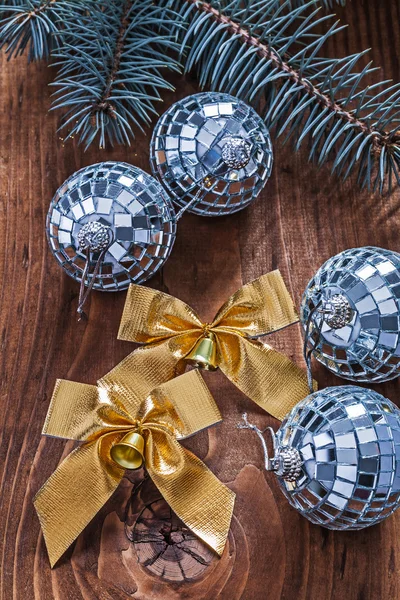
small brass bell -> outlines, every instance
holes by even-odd
[[[130,432],[123,437],[120,442],[114,445],[111,449],[110,453],[113,460],[121,466],[127,469],[136,469],[140,468],[144,460],[144,449],[145,441],[141,434],[134,432]]]
[[[218,367],[215,335],[210,331],[207,335],[199,339],[194,347],[185,358],[186,361],[197,368],[201,368],[207,370],[216,370]]]

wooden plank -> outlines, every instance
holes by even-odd
[[[62,600],[192,598],[197,600],[326,599],[370,600],[399,598],[400,513],[380,525],[357,533],[335,533],[311,525],[288,506],[273,476],[263,473],[261,449],[249,433],[235,429],[244,409],[259,425],[278,424],[242,395],[220,372],[205,375],[223,415],[224,423],[191,439],[186,445],[203,458],[214,472],[238,493],[228,548],[220,561],[203,555],[204,569],[192,563],[185,574],[195,581],[170,583],[138,562],[135,546],[125,535],[125,528],[148,502],[159,519],[164,513],[154,490],[147,481],[142,496],[131,499],[131,492],[141,474],[128,477],[54,571],[50,570],[38,522],[32,506],[32,497],[72,446],[55,440],[41,438],[40,433],[56,377],[93,383],[133,349],[131,344],[117,341],[116,336],[125,295],[93,293],[88,324],[75,322],[78,289],[75,283],[63,274],[48,250],[44,232],[45,217],[53,192],[74,170],[103,159],[126,160],[148,171],[148,136],[139,135],[132,147],[101,151],[93,147],[86,154],[74,141],[64,146],[56,132],[58,115],[48,112],[50,72],[46,65],[27,65],[25,58],[8,62],[3,53],[1,60],[0,125],[0,258],[1,303],[0,324],[1,353],[0,408],[0,600]],[[400,193],[384,199],[360,191],[353,180],[343,184],[329,177],[328,166],[319,172],[306,161],[306,153],[297,154],[275,143],[276,156],[273,176],[258,200],[246,210],[229,217],[210,220],[187,214],[180,223],[176,245],[164,271],[150,283],[190,303],[208,321],[224,300],[242,284],[279,266],[298,306],[306,282],[325,259],[346,248],[370,244],[400,250],[398,235]],[[338,11],[350,30],[328,44],[329,55],[340,55],[373,46],[372,56],[383,68],[382,77],[398,80],[400,55],[399,6],[395,0],[350,1],[347,8]],[[296,326],[272,336],[271,343],[301,364],[301,330]],[[198,90],[194,78],[177,79],[177,92],[165,95],[165,109],[174,101]],[[322,385],[336,384],[336,378],[320,367],[315,372]],[[396,402],[397,382],[375,388]],[[173,547],[174,527],[164,535],[165,544]],[[168,567],[178,579],[173,558]]]

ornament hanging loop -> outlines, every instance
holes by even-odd
[[[314,392],[313,378],[312,373],[312,354],[315,346],[318,342],[320,338],[321,332],[320,326],[315,322],[314,317],[316,313],[320,311],[322,304],[321,300],[310,312],[307,319],[304,337],[303,352],[303,356],[306,364],[307,370],[307,376],[308,386],[311,394]],[[311,326],[314,324],[317,334],[316,340],[311,340]]]
[[[249,423],[246,412],[242,415],[243,423],[238,424],[237,428],[244,429],[250,429],[254,431],[261,441],[264,454],[264,464],[265,470],[274,472],[277,476],[282,478],[287,481],[295,482],[301,475],[303,462],[300,455],[299,451],[295,448],[288,446],[278,446],[276,436],[272,427],[266,427],[263,431],[253,424]],[[267,431],[271,434],[274,455],[270,458],[266,441],[264,435]]]
[[[80,250],[85,251],[86,255],[85,266],[82,274],[79,295],[77,312],[79,316],[78,321],[88,318],[83,309],[83,307],[87,300],[94,284],[104,258],[106,253],[113,242],[114,236],[110,227],[97,221],[92,221],[84,225],[78,233],[78,241]],[[91,254],[100,252],[95,265],[90,282],[89,281],[85,292],[86,281],[88,276],[91,260]]]
[[[201,185],[203,182],[206,186],[207,184],[207,180],[203,180],[199,182],[195,182],[194,186],[200,184],[200,186],[197,192],[193,198],[183,207],[176,214],[176,221],[178,221],[189,208],[196,204],[204,190],[203,186]]]
[[[264,454],[264,464],[265,470],[270,471],[274,471],[273,464],[273,457],[272,460],[269,456],[269,453],[267,443],[264,437],[264,434],[267,430],[270,433],[273,445],[274,456],[276,452],[276,437],[272,427],[268,427],[264,430],[260,430],[256,425],[252,424],[248,421],[247,413],[243,413],[242,417],[243,423],[239,423],[237,426],[238,429],[248,429],[252,430],[256,433],[259,438],[261,442]]]

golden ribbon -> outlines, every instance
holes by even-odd
[[[148,371],[150,365],[153,373],[162,372],[167,379],[177,374],[184,372],[186,365],[184,360],[202,336],[212,333],[216,338],[218,366],[239,389],[264,409],[280,420],[301,400],[309,393],[306,374],[289,359],[269,346],[253,339],[279,330],[298,321],[292,300],[279,271],[273,271],[244,286],[229,298],[210,324],[203,323],[193,309],[178,299],[159,291],[132,284],[129,288],[119,331],[119,338],[148,345],[134,351],[110,373],[126,378],[135,374]]]
[[[96,386],[61,380],[57,381],[43,431],[47,435],[84,442],[65,458],[36,495],[34,502],[42,528],[52,567],[115,491],[126,471],[111,458],[111,450],[129,432],[138,431],[144,439],[144,458],[147,471],[162,495],[177,515],[194,533],[219,554],[224,550],[233,510],[235,494],[219,481],[199,458],[180,445],[177,441],[220,421],[221,417],[212,397],[198,371],[192,371],[160,385],[144,397],[134,393],[132,385],[128,386],[112,377],[100,380]]]

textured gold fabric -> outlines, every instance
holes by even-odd
[[[124,475],[124,469],[112,460],[110,453],[112,446],[117,443],[130,431],[138,431],[145,439],[144,457],[147,471],[167,502],[182,521],[220,555],[223,551],[230,526],[235,494],[221,483],[197,457],[180,445],[178,441],[220,421],[221,417],[213,399],[198,371],[192,371],[148,391],[141,395],[146,386],[143,377],[135,393],[134,377],[130,376],[127,383],[112,376],[112,371],[95,386],[61,380],[57,381],[42,434],[84,442],[65,459],[37,493],[34,502],[42,528],[52,567],[113,493]]]
[[[297,322],[298,318],[291,298],[279,271],[273,271],[244,286],[229,298],[210,324],[203,323],[193,309],[183,302],[165,293],[142,286],[133,285],[129,288],[119,331],[119,338],[147,345],[133,352],[111,372],[115,378],[115,369],[123,380],[131,374],[145,372],[150,366],[153,374],[161,372],[167,379],[184,372],[186,365],[184,359],[202,335],[211,331],[216,337],[218,366],[237,387],[259,405],[275,417],[282,420],[293,407],[309,393],[306,374],[286,357],[269,346],[251,338],[266,335]]]

